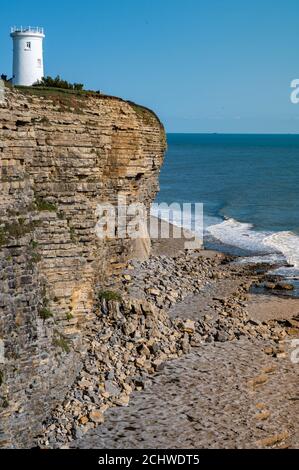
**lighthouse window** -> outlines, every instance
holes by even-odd
[[[27,49],[31,49],[31,42],[27,42],[26,45]]]
[[[37,61],[39,69],[40,67],[41,69],[42,63],[41,59],[38,59]]]

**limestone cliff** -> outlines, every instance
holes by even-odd
[[[149,206],[158,189],[158,176],[166,146],[163,126],[151,111],[120,99],[98,95],[78,95],[50,91],[29,89],[17,91],[7,89],[4,104],[0,105],[0,215],[0,341],[4,342],[5,361],[0,367],[0,447],[22,447],[31,445],[33,436],[39,431],[42,420],[62,397],[80,369],[79,353],[84,349],[84,327],[93,317],[93,306],[96,294],[111,273],[121,269],[126,260],[134,255],[134,246],[129,239],[100,240],[93,231],[97,222],[96,207],[101,201],[116,204],[118,193],[126,195],[129,202],[141,202]]]

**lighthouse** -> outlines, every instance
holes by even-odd
[[[25,28],[22,27],[18,28],[15,27],[11,28],[11,36],[13,40],[13,75],[12,82],[14,85],[31,86],[44,76],[43,55],[43,40],[45,37],[43,28],[29,26]]]

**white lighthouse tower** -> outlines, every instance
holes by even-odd
[[[19,28],[13,27],[11,30],[11,36],[13,40],[13,76],[12,81],[13,85],[31,86],[37,81],[41,79],[44,75],[43,56],[43,40],[45,36],[43,28],[29,26],[25,28]]]

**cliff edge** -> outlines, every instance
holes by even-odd
[[[7,89],[4,102],[0,107],[0,194],[0,339],[4,355],[0,364],[0,447],[31,447],[33,437],[40,431],[42,422],[53,408],[65,395],[81,367],[80,357],[84,348],[84,327],[93,320],[93,307],[98,291],[110,275],[122,269],[127,260],[141,250],[128,238],[99,239],[94,231],[97,221],[97,204],[108,203],[115,205],[119,194],[125,195],[129,203],[139,202],[149,206],[158,191],[158,177],[166,146],[165,132],[159,120],[150,110],[118,98],[90,94],[84,95],[50,90],[30,89],[13,90]]]

